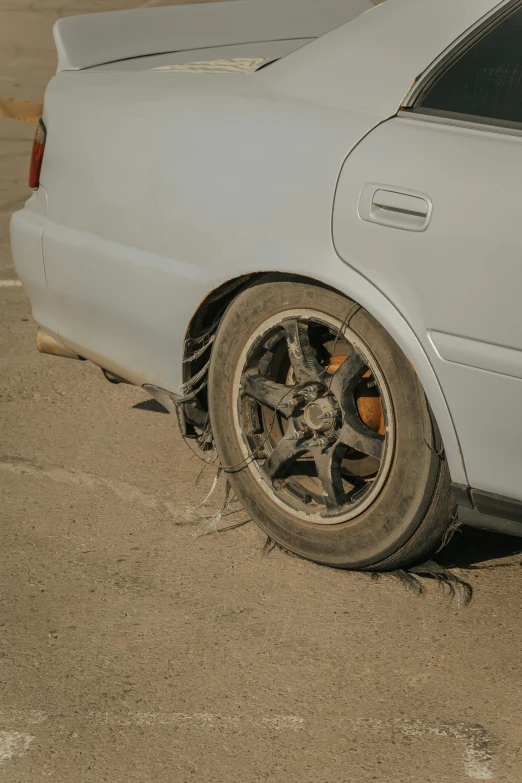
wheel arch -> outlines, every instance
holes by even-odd
[[[422,384],[440,431],[453,482],[468,485],[467,476],[458,437],[446,399],[429,358],[419,338],[400,312],[387,297],[370,282],[351,267],[345,267],[346,273],[332,279],[326,274],[321,278],[275,271],[253,272],[239,275],[218,285],[200,302],[189,323],[185,338],[185,360],[195,337],[214,323],[218,323],[228,306],[245,288],[265,282],[289,281],[302,282],[326,288],[348,297],[363,307],[384,327],[399,346],[413,367]],[[194,362],[184,362],[183,379],[185,384],[203,367],[204,359]],[[199,422],[206,414],[207,406],[206,391],[198,397],[200,415]],[[197,412],[192,421],[199,424]],[[189,420],[193,414],[188,413]]]

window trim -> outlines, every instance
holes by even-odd
[[[484,130],[488,127],[498,132],[511,133],[518,135],[518,130],[522,129],[522,123],[509,122],[472,115],[462,115],[447,111],[422,108],[419,104],[436,81],[479,40],[504,19],[508,17],[522,6],[522,0],[504,0],[484,16],[480,18],[472,28],[468,30],[447,48],[428,68],[425,72],[416,79],[401,105],[399,114],[426,120],[445,120],[446,124],[459,125],[467,127],[478,127]]]
[[[467,115],[420,108],[416,110],[399,110],[397,117],[410,120],[414,120],[470,129],[471,130],[479,130],[485,132],[522,137],[522,123],[517,123],[499,120],[495,121],[490,118],[475,117],[474,115]]]

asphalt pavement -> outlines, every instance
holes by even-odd
[[[522,783],[520,708],[522,703],[522,541],[464,529],[437,559],[474,587],[473,601],[463,610],[435,583],[425,579],[421,596],[395,575],[378,577],[330,570],[264,548],[265,538],[237,505],[221,520],[222,532],[199,536],[206,517],[218,508],[224,489],[221,483],[206,507],[195,510],[215,478],[184,445],[174,421],[140,389],[109,384],[91,364],[37,354],[34,343],[36,329],[24,288],[15,285],[8,238],[8,216],[28,198],[27,170],[34,125],[0,118],[0,783],[71,782],[238,783],[464,783],[475,780]],[[131,0],[0,0],[0,95],[39,100],[56,63],[50,28],[58,15],[136,6]]]

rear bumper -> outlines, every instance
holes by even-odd
[[[22,282],[31,302],[33,316],[37,322],[51,334],[56,335],[57,331],[57,325],[51,300],[47,287],[45,275],[42,246],[42,239],[46,219],[45,215],[47,211],[47,195],[42,187],[29,200],[23,209],[13,214],[10,225],[11,246],[15,269]]]

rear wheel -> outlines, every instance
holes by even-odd
[[[297,555],[331,566],[348,568],[391,569],[419,560],[437,545],[450,522],[453,509],[446,463],[440,455],[440,438],[417,375],[397,345],[371,315],[350,300],[330,290],[304,283],[262,282],[241,293],[229,307],[221,323],[213,350],[209,378],[210,415],[219,456],[235,491],[247,511],[272,540]]]

